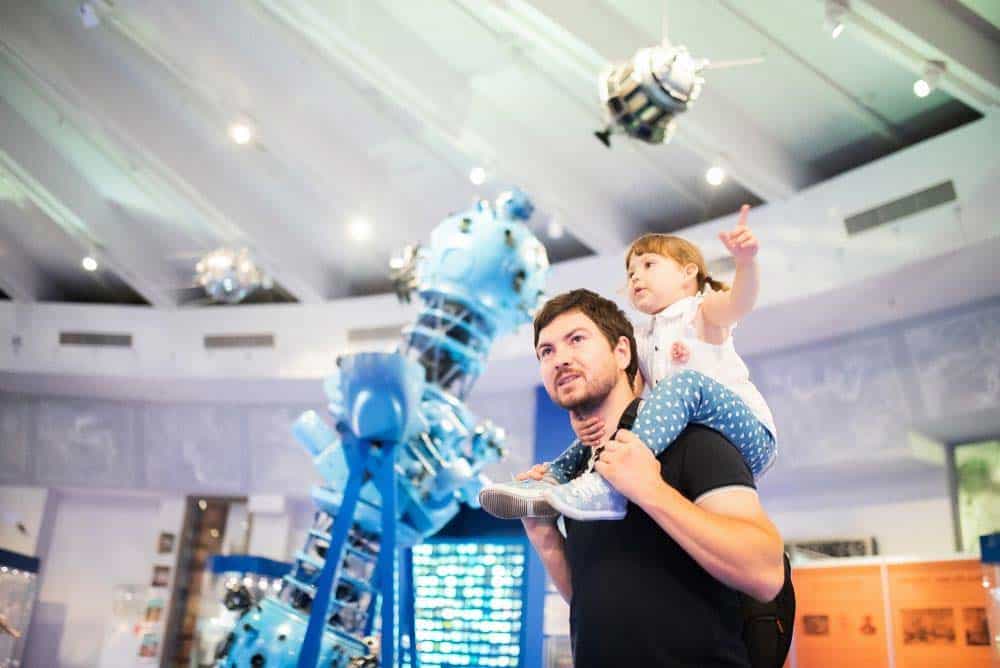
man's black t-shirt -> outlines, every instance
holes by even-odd
[[[573,595],[570,618],[575,668],[657,668],[663,666],[689,668],[750,667],[742,635],[741,603],[737,593],[708,574],[658,525],[639,508],[630,502],[624,520],[576,522],[566,518],[566,552],[570,570]],[[663,479],[692,502],[707,492],[731,485],[754,487],[751,471],[735,447],[717,432],[699,425],[690,425],[659,457]]]

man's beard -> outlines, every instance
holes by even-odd
[[[613,375],[600,379],[593,380],[587,382],[583,396],[565,401],[560,399],[557,387],[555,396],[551,397],[555,403],[562,408],[573,412],[580,416],[586,416],[590,414],[605,401],[615,386],[616,379]]]

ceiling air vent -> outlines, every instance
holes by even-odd
[[[233,349],[256,348],[274,348],[274,335],[270,333],[261,333],[259,334],[242,334],[208,335],[204,336],[204,347],[207,349]]]
[[[401,330],[405,326],[402,324],[367,328],[355,328],[347,331],[347,351],[352,352],[361,352],[367,350],[389,350],[393,348],[399,343]]]
[[[858,213],[846,218],[844,222],[848,235],[851,236],[872,228],[903,218],[957,199],[953,181],[949,180],[865,211]]]
[[[90,346],[107,347],[132,348],[132,335],[119,333],[87,332],[60,332],[59,339],[60,345],[75,346]]]

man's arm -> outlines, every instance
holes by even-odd
[[[761,507],[755,491],[751,487],[732,486],[709,493],[693,503],[662,479],[659,463],[648,448],[631,432],[620,430],[616,438],[605,447],[596,468],[612,485],[642,509],[712,576],[727,585],[762,601],[770,601],[779,592],[784,580],[782,553],[783,545],[780,535]]]
[[[538,554],[548,574],[565,601],[569,603],[572,597],[572,589],[569,566],[565,553],[565,540],[554,521],[542,519],[524,518],[522,522],[530,542]]]
[[[783,543],[780,535],[761,507],[755,491],[747,487],[725,489],[694,504],[661,480],[658,485],[635,502],[694,559],[716,579],[761,601],[770,601],[778,594],[784,582]]]
[[[572,597],[572,589],[569,565],[565,553],[565,540],[554,519],[523,518],[522,522],[529,540],[540,558],[546,571],[565,601],[569,603]],[[535,479],[542,480],[548,471],[550,465],[546,463],[534,465],[531,469],[516,476],[517,480]]]

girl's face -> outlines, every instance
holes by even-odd
[[[657,313],[679,300],[695,293],[697,268],[692,262],[683,266],[674,259],[651,252],[640,255],[633,255],[629,261],[627,273],[629,300],[637,310],[650,315]]]

